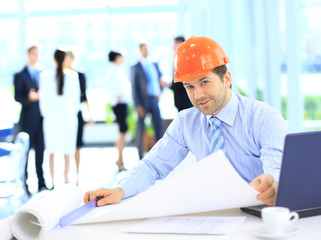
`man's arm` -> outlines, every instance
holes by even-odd
[[[22,105],[26,105],[30,103],[28,98],[29,93],[29,89],[25,89],[25,86],[23,77],[19,73],[14,75],[14,91],[15,93],[14,97],[16,101],[21,103]]]
[[[271,112],[267,111],[263,113],[266,114],[262,123],[256,131],[259,132],[259,142],[261,146],[260,152],[262,153],[260,158],[263,164],[264,173],[255,178],[251,183],[252,187],[259,192],[257,199],[263,202],[268,205],[274,205],[278,186],[278,182],[281,164],[282,155],[285,137],[287,133],[287,129],[286,124],[281,114],[275,110],[276,111]]]
[[[128,174],[118,183],[117,188],[111,189],[101,189],[87,192],[85,196],[85,203],[97,197],[103,197],[105,200],[97,204],[111,204],[119,202],[123,198],[130,197],[144,191],[154,184],[156,180],[165,178],[186,156],[188,152],[182,132],[180,128],[179,117],[176,117],[166,131],[163,138],[161,138],[146,156],[140,162],[135,168],[128,172]]]
[[[132,86],[132,94],[134,102],[136,106],[142,106],[142,100],[140,95],[140,91],[139,86],[140,88],[139,81],[136,71],[136,67],[134,66],[132,67],[131,68],[130,75],[130,79]]]
[[[264,116],[262,124],[255,130],[259,133],[257,142],[259,143],[261,155],[260,158],[263,164],[263,169],[264,173],[271,174],[276,181],[278,181],[279,177],[280,170],[283,150],[285,137],[287,133],[287,128],[286,123],[281,114],[275,110],[275,111],[271,112],[267,111]]]

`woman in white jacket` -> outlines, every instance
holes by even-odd
[[[64,69],[63,65],[66,53],[61,50],[56,50],[54,56],[56,67],[56,69],[44,71],[40,76],[40,92],[41,96],[40,101],[40,109],[44,119],[43,123],[45,146],[46,151],[49,152],[49,160],[50,170],[53,186],[54,184],[54,154],[57,152],[63,152],[65,161],[65,171],[64,175],[65,179],[65,184],[69,182],[68,174],[69,170],[69,158],[74,154],[76,149],[77,127],[77,115],[80,105],[79,101],[80,97],[80,90],[77,72],[68,69]]]

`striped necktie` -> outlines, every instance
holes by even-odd
[[[223,136],[220,128],[222,123],[222,121],[216,117],[214,117],[212,116],[209,120],[209,121],[211,125],[211,153],[215,152],[221,149],[225,154],[227,158],[227,151],[225,145]]]

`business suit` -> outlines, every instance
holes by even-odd
[[[78,121],[77,140],[77,147],[82,147],[83,145],[83,132],[84,124],[85,124],[81,110],[79,110],[77,115]],[[86,79],[85,74],[81,72],[77,72],[78,74],[79,83],[80,87],[80,103],[85,102],[87,102],[86,87]]]
[[[149,95],[148,90],[148,78],[144,68],[141,62],[139,62],[131,67],[131,79],[133,96],[134,102],[136,106],[141,106],[144,111],[144,116],[138,118],[138,121],[136,131],[136,145],[138,149],[140,159],[144,158],[143,157],[143,136],[145,128],[144,120],[145,120],[146,113],[150,113],[152,116],[152,121],[155,133],[155,143],[162,137],[163,131],[163,125],[158,104],[159,99],[157,98],[160,96],[155,96]],[[157,80],[160,88],[160,83],[161,73],[157,63],[153,63],[153,65],[157,75]]]
[[[42,124],[42,117],[40,113],[39,105],[39,101],[31,102],[28,98],[29,93],[31,89],[38,91],[39,85],[36,79],[32,79],[27,67],[24,67],[22,71],[15,74],[14,77],[15,99],[16,101],[21,103],[22,107],[19,123],[21,131],[28,133],[30,138],[30,147],[33,147],[35,150],[35,158],[36,170],[38,181],[38,191],[45,187],[46,188],[44,179],[42,166],[43,162],[44,148],[44,142]],[[28,157],[27,159],[25,169],[25,186],[27,187],[26,183],[26,179],[28,178],[27,168],[28,164]]]
[[[174,96],[174,100],[175,106],[178,110],[179,111],[189,108],[193,106],[182,83],[181,82],[175,83],[173,82],[171,86],[172,91],[173,89]]]

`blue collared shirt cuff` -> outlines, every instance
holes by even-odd
[[[129,191],[134,188],[127,185],[129,184],[126,184],[122,181],[120,181],[117,185],[116,187],[122,188],[125,193],[124,197],[122,198],[125,199],[129,197],[133,197],[132,196],[136,195],[136,193],[132,191]]]

